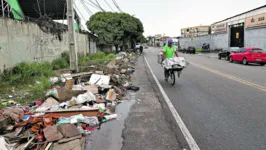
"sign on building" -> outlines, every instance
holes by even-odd
[[[211,27],[212,34],[219,33],[226,33],[227,31],[227,24],[225,23],[221,23],[223,24],[218,24],[212,25],[212,29]]]
[[[246,18],[245,25],[246,28],[250,28],[257,27],[266,26],[266,13],[262,14],[261,14],[249,17]]]

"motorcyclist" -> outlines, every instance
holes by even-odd
[[[174,58],[175,56],[178,57],[178,51],[177,53],[176,48],[177,47],[173,46],[173,40],[169,39],[171,40],[168,40],[168,44],[163,47],[163,58],[162,56],[163,60],[164,60],[168,58]],[[165,78],[166,76],[165,80],[167,81],[168,77],[168,70],[165,68],[164,67]]]

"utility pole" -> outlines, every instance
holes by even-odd
[[[76,43],[74,27],[74,19],[73,4],[73,0],[67,0],[67,9],[68,25],[68,39],[69,43],[70,59],[70,69],[74,70],[78,72],[78,65],[77,56]]]

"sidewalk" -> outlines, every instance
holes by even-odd
[[[138,60],[137,66],[136,67],[136,71],[134,75],[136,80],[135,84],[140,87],[140,91],[136,93],[136,103],[131,107],[131,111],[128,118],[126,120],[125,124],[125,128],[123,131],[123,138],[124,138],[122,150],[137,150],[135,149],[144,150],[176,150],[181,149],[175,134],[173,130],[171,130],[170,123],[166,121],[165,114],[159,101],[154,90],[153,91],[154,86],[158,87],[154,82],[149,80],[153,79],[148,74],[149,70],[146,66],[146,63],[142,55]]]

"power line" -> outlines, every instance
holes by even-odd
[[[86,21],[85,17],[84,17],[77,7],[75,3],[74,4],[74,5],[76,9],[80,14],[81,16],[84,20],[85,21]],[[82,22],[81,25],[84,29],[85,30],[87,29],[83,26]]]
[[[100,9],[96,4],[92,2],[93,4],[90,3],[84,0],[82,0],[84,4],[85,3],[88,4],[93,7],[97,9]],[[91,1],[90,0],[90,2],[91,2]]]
[[[81,2],[83,6],[89,15],[90,15],[94,14],[92,12],[87,6],[84,2],[84,0],[81,0]]]
[[[99,0],[95,0],[99,7],[104,13],[105,11],[100,5],[98,1]]]
[[[109,7],[113,12],[114,10],[109,4],[106,0],[104,0],[105,2]]]
[[[115,0],[112,0],[114,4],[120,12],[123,12],[120,8]]]

